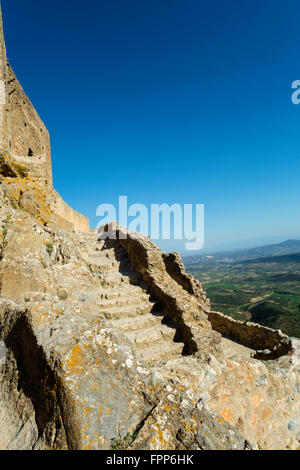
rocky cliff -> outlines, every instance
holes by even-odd
[[[178,254],[165,254],[145,236],[128,231],[114,223],[102,229],[101,233],[89,232],[87,220],[64,203],[53,189],[49,136],[6,61],[3,30],[0,26],[0,113],[0,305],[0,351],[5,346],[5,358],[0,358],[0,449],[196,449],[300,449],[299,413],[300,409],[300,342],[279,332],[253,324],[237,322],[211,309],[201,284],[186,272]],[[115,240],[98,239],[113,227],[117,235]]]

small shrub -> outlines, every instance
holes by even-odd
[[[51,243],[47,243],[46,246],[46,250],[49,255],[50,257],[52,253],[54,248],[53,249],[53,244]]]
[[[111,441],[111,447],[110,445],[111,450],[125,450],[129,448],[132,444],[136,438],[138,433],[136,432],[133,434],[131,436],[129,432],[123,439],[121,438],[113,438]]]
[[[62,301],[67,299],[68,297],[68,296],[67,292],[64,292],[58,295],[59,299],[60,300]]]

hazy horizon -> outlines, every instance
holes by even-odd
[[[176,251],[180,252],[184,256],[190,256],[206,254],[211,254],[228,251],[229,252],[260,247],[284,242],[288,240],[300,240],[300,233],[299,236],[277,237],[259,237],[251,239],[239,240],[217,245],[209,246],[204,245],[203,249],[198,251],[187,251],[180,247],[180,244],[173,242],[171,248],[172,249],[168,249],[168,244],[163,241],[152,240],[156,243],[165,251]]]

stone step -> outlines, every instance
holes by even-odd
[[[148,295],[145,289],[142,289],[141,287],[128,284],[124,284],[119,287],[109,288],[104,288],[99,291],[99,297],[102,299],[116,299],[124,297],[124,298],[131,297],[136,297],[139,295]]]
[[[121,318],[130,317],[134,317],[136,316],[150,313],[153,308],[154,308],[155,304],[151,302],[144,302],[130,306],[111,308],[103,309],[102,312],[106,318],[110,320],[114,319],[116,320]]]
[[[111,259],[116,259],[115,256],[115,250],[113,249],[103,249],[99,248],[99,250],[97,246],[96,247],[94,253],[97,257],[105,257]]]
[[[116,320],[112,320],[111,323],[114,327],[122,331],[127,332],[138,330],[144,328],[149,328],[156,325],[161,325],[161,321],[164,315],[160,313],[148,313],[150,314],[141,315],[136,317],[122,318]]]
[[[85,260],[87,262],[88,262],[88,258],[105,258],[117,261],[116,259],[114,250],[110,249],[108,249],[102,250],[100,246],[98,249],[97,245],[94,245],[94,244],[90,247],[85,244],[83,244],[77,247],[81,255]]]
[[[93,257],[88,257],[87,262],[90,268],[93,273],[118,272],[119,272],[120,262],[117,261],[113,259],[102,256],[93,255]]]
[[[144,349],[139,350],[138,353],[143,360],[150,366],[154,363],[161,362],[166,362],[169,360],[177,358],[181,356],[184,347],[184,343],[176,343],[167,341],[167,342],[160,344],[148,347]]]
[[[136,349],[144,349],[150,346],[157,344],[163,344],[167,341],[172,342],[172,344],[176,333],[175,329],[162,324],[156,325],[150,328],[132,331],[125,334],[131,342],[135,345]]]
[[[136,273],[132,272],[128,273],[112,272],[107,272],[101,279],[103,283],[103,287],[110,287],[119,286],[127,284],[134,283],[137,277]]]
[[[113,308],[126,307],[138,305],[144,302],[149,302],[149,300],[150,296],[146,294],[140,293],[138,294],[132,294],[127,296],[119,297],[108,299],[101,299],[101,300],[97,302],[98,307],[104,310]]]
[[[78,234],[78,237],[81,243],[84,243],[82,242],[89,244],[94,243],[96,244],[98,240],[98,236],[95,234]]]

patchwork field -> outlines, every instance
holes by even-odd
[[[279,329],[291,336],[300,337],[300,255],[290,255],[289,257],[283,256],[236,262],[216,262],[187,265],[187,270],[200,280],[207,291],[208,296],[211,300],[212,308],[240,320],[250,320],[274,328]]]

